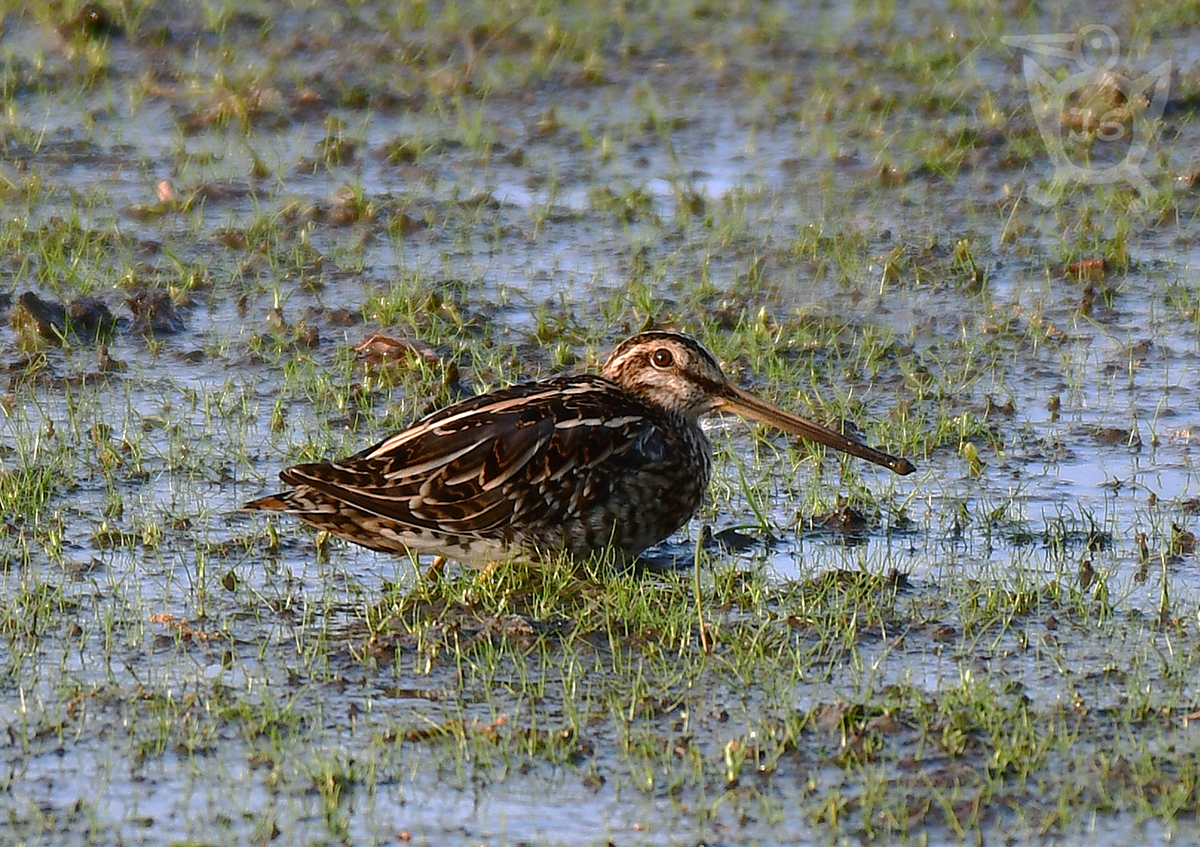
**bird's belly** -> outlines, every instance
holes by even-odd
[[[627,501],[617,492],[613,500],[626,503],[624,508],[617,508],[612,532],[613,546],[628,556],[634,556],[669,536],[686,523],[697,510],[704,496],[704,490],[693,482],[683,487],[676,480],[674,485],[658,491],[657,496],[649,498],[642,497],[639,492],[630,492]]]

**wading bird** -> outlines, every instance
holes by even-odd
[[[694,514],[706,491],[712,470],[711,447],[698,422],[704,414],[729,411],[908,475],[915,465],[776,407],[730,383],[713,355],[694,339],[676,332],[648,331],[627,339],[614,350],[599,373],[560,377],[510,386],[464,400],[432,413],[364,451],[335,462],[294,465],[279,475],[292,489],[246,503],[243,509],[286,512],[334,535],[371,549],[408,555],[435,554],[470,564],[484,564],[515,554],[539,558],[564,552],[579,560],[610,548],[630,558],[674,532]]]

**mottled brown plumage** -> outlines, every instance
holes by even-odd
[[[539,557],[564,551],[580,559],[609,547],[626,556],[633,556],[682,527],[699,506],[711,475],[711,448],[697,421],[713,411],[731,411],[907,474],[913,465],[773,406],[731,384],[712,355],[696,341],[679,333],[656,331],[639,334],[618,345],[598,375],[569,376],[516,385],[473,397],[437,411],[362,452],[333,463],[301,464],[283,470],[280,478],[293,489],[244,504],[244,509],[286,512],[342,538],[376,550],[406,554],[433,553],[476,565],[515,553]]]

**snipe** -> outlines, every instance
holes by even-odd
[[[916,468],[906,459],[895,457],[776,407],[730,383],[712,354],[690,336],[653,330],[627,339],[614,350],[599,373],[568,376],[511,386],[461,401],[431,414],[364,451],[332,463],[301,464],[284,469],[279,477],[293,489],[246,503],[244,509],[286,512],[339,537],[372,549],[403,554],[436,554],[469,563],[484,563],[514,553],[539,557],[564,551],[580,559],[609,547],[631,557],[674,532],[692,516],[703,498],[711,473],[711,448],[697,421],[706,413],[730,411],[908,475]]]

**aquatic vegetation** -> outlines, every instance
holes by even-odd
[[[1196,325],[1194,68],[1179,66],[1145,169],[1149,190],[1132,182],[1060,185],[1009,37],[1106,23],[1122,34],[1120,73],[1148,66],[1197,23],[1186,9],[1150,4],[1125,21],[1076,20],[1074,12],[954,3],[938,11],[877,2],[841,7],[558,4],[529,11],[491,3],[239,5],[11,4],[0,54],[4,161],[0,165],[0,357],[0,716],[9,741],[0,760],[4,843],[774,842],[781,826],[801,840],[939,843],[990,839],[1187,841],[1197,833],[1197,614]],[[312,530],[237,512],[238,504],[273,490],[281,467],[346,455],[431,410],[500,385],[598,365],[616,341],[652,327],[693,333],[740,387],[916,461],[920,471],[904,478],[730,418],[706,426],[717,455],[711,491],[695,519],[632,570],[611,561],[513,561],[421,579],[424,564],[356,549]],[[1098,103],[1129,111],[1107,85],[1088,90],[1070,119],[1077,135]],[[1071,151],[1097,152],[1094,133]]]

